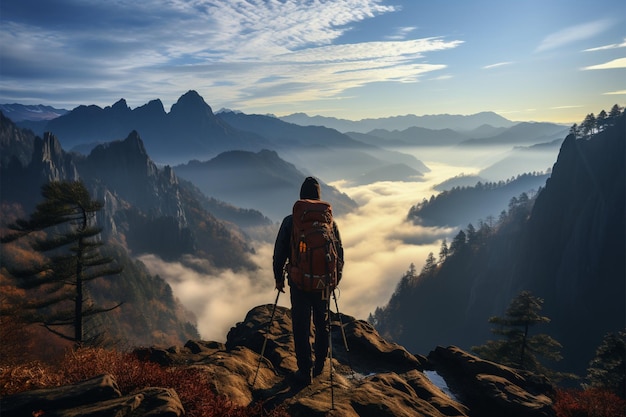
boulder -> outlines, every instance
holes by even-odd
[[[507,416],[512,417],[550,417],[555,415],[552,405],[555,394],[554,389],[545,377],[483,360],[456,347],[452,346],[446,348],[438,347],[427,356],[431,366],[446,379],[447,383],[463,403],[472,410],[472,414],[487,417]]]
[[[149,415],[153,417],[175,417],[184,415],[184,409],[177,394],[174,390],[163,388],[146,388],[131,395],[122,396],[116,382],[111,375],[101,375],[73,385],[28,391],[4,397],[0,400],[0,408],[2,416],[29,417],[40,415],[44,416],[51,415],[62,417],[116,417]]]

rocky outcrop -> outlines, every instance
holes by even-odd
[[[225,343],[190,340],[182,347],[159,348],[155,347],[138,349],[134,352],[139,358],[170,366],[192,368],[206,373],[213,391],[228,398],[232,403],[243,406],[259,403],[268,411],[281,404],[291,416],[418,416],[441,417],[506,416],[553,417],[552,402],[553,388],[542,378],[477,358],[455,347],[438,347],[426,357],[413,355],[401,346],[383,339],[367,322],[336,314],[331,317],[332,341],[332,362],[328,360],[322,374],[314,378],[310,385],[301,388],[293,384],[292,375],[296,369],[289,308],[277,307],[271,325],[272,305],[253,308],[243,321],[230,330]],[[139,396],[121,397],[112,378],[103,377],[83,383],[82,389],[60,387],[58,392],[93,391],[101,393],[97,407],[109,404],[127,404]],[[170,391],[152,388],[140,394],[153,399],[149,404],[155,404],[171,394],[171,399],[159,406],[167,408],[172,415],[180,415],[176,394]],[[3,411],[16,409],[23,402],[21,396],[33,399],[41,397],[26,393],[3,399]],[[43,403],[32,404],[44,404],[34,409],[51,410],[50,406]],[[264,355],[260,356],[267,331]],[[143,415],[136,412],[124,414],[119,415]],[[162,411],[150,411],[158,415]],[[7,403],[13,408],[4,408]]]
[[[428,355],[429,364],[443,376],[451,389],[456,392],[460,400],[472,410],[472,414],[484,417],[492,417],[505,416],[509,417],[546,416],[553,416],[552,401],[555,394],[554,389],[544,377],[517,370],[488,361],[482,360],[456,347],[438,347]]]
[[[2,416],[66,416],[99,417],[149,416],[156,417],[174,417],[184,415],[184,410],[179,398],[174,390],[163,388],[147,388],[130,395],[122,396],[115,380],[109,375],[101,375],[74,385],[29,391],[24,392],[3,398],[0,403]]]
[[[369,323],[348,316],[332,315],[332,375],[329,360],[321,375],[313,379],[312,385],[297,389],[292,383],[291,376],[296,369],[289,309],[277,306],[273,321],[268,329],[272,305],[253,308],[243,321],[230,330],[225,344],[214,342],[190,341],[182,348],[159,349],[155,348],[143,349],[136,352],[141,357],[172,366],[189,366],[203,370],[211,376],[214,391],[243,406],[261,401],[268,410],[282,403],[292,416],[324,416],[334,409],[333,415],[350,416],[420,416],[445,417],[458,416],[551,416],[553,388],[538,377],[482,360],[455,347],[438,347],[427,357],[413,355],[401,346],[383,339]],[[266,328],[268,332],[264,356],[260,357]],[[345,332],[345,345],[341,329]]]

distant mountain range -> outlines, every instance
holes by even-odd
[[[41,105],[24,105],[16,103],[11,104],[0,104],[0,111],[14,122],[31,121],[45,121],[54,119],[69,112],[65,109],[58,109],[50,106],[39,104]]]
[[[166,113],[160,100],[153,100],[145,105],[131,110],[123,99],[109,107],[80,106],[64,115],[51,120],[39,122],[35,129],[31,122],[28,127],[40,136],[46,131],[53,132],[59,139],[63,147],[87,154],[95,145],[125,138],[133,129],[141,135],[147,151],[155,161],[161,164],[178,165],[194,159],[199,161],[208,160],[225,151],[240,150],[256,152],[266,149],[277,151],[282,158],[293,163],[309,175],[314,175],[326,181],[357,177],[370,170],[379,169],[387,165],[403,163],[419,172],[427,172],[429,168],[412,156],[356,141],[332,129],[321,127],[304,127],[284,122],[274,117],[225,112],[215,115],[208,104],[194,91],[188,91],[173,105],[170,112]]]
[[[306,175],[315,175],[324,183],[346,179],[348,184],[363,185],[379,181],[420,181],[430,169],[414,156],[400,151],[405,148],[502,144],[514,150],[502,160],[503,169],[496,164],[479,174],[488,181],[507,179],[506,170],[516,162],[523,166],[532,166],[529,161],[542,160],[536,152],[522,151],[520,145],[542,144],[564,133],[564,126],[546,123],[513,123],[493,113],[481,113],[470,116],[448,115],[418,116],[362,120],[360,126],[377,127],[367,133],[352,132],[345,134],[325,126],[303,126],[285,121],[294,119],[241,113],[223,110],[217,115],[197,92],[189,91],[180,97],[167,114],[160,100],[155,100],[131,110],[123,98],[110,107],[80,106],[53,119],[36,121],[40,130],[34,132],[42,137],[45,131],[51,131],[64,149],[72,149],[92,158],[106,150],[111,153],[118,146],[111,143],[128,143],[128,132],[137,132],[143,152],[160,165],[175,166],[176,173],[204,194],[203,206],[218,211],[229,220],[241,225],[257,224],[265,215],[278,222],[297,194],[299,184]],[[355,203],[329,186],[325,194],[334,205],[337,213],[345,213],[355,208]],[[393,122],[395,127],[411,123],[420,123],[431,127],[446,124],[462,131],[448,127],[435,129],[413,126],[400,130],[386,130]],[[18,149],[12,151],[24,165],[28,159],[28,149],[19,154]],[[13,105],[12,109],[26,114],[34,110],[26,106]],[[297,118],[300,123],[311,123],[301,113]],[[544,170],[547,164],[542,163],[531,170]],[[49,114],[63,113],[52,109]],[[233,209],[221,210],[231,204]],[[314,121],[329,121],[317,117]],[[83,171],[90,171],[87,163]]]
[[[405,130],[412,127],[420,127],[434,130],[447,128],[458,131],[470,131],[484,125],[506,128],[513,127],[515,123],[493,112],[483,112],[471,115],[453,115],[447,114],[418,116],[414,115],[409,115],[380,118],[372,118],[355,121],[331,117],[315,116],[309,116],[303,113],[297,113],[282,117],[281,120],[303,126],[324,126],[335,129],[341,132],[348,132],[367,133],[373,130],[382,129],[391,131],[396,130]]]
[[[23,120],[17,125],[30,128],[41,137],[46,130],[55,133],[64,148],[87,154],[97,144],[125,138],[133,129],[141,135],[147,151],[158,164],[180,165],[191,160],[206,161],[225,151],[240,150],[258,152],[264,149],[277,151],[281,158],[292,163],[305,173],[317,176],[328,182],[343,179],[359,184],[377,181],[394,180],[414,181],[430,170],[423,163],[400,149],[408,147],[472,144],[498,144],[510,146],[533,145],[564,137],[567,132],[566,127],[548,123],[515,123],[491,112],[485,112],[472,115],[436,115],[418,116],[410,115],[376,119],[364,119],[358,122],[300,114],[280,118],[263,115],[247,115],[241,112],[222,110],[217,115],[196,91],[189,91],[180,97],[167,114],[160,100],[155,100],[131,110],[123,99],[109,107],[81,106],[51,120]]]
[[[376,172],[383,173],[385,168],[401,163],[413,169],[408,175],[415,176],[430,171],[426,165],[411,155],[358,141],[333,129],[321,126],[314,126],[304,127],[284,122],[278,119],[266,116],[254,115],[246,115],[242,113],[227,112],[218,114],[220,118],[230,125],[242,131],[253,132],[266,138],[272,143],[271,149],[276,150],[282,158],[301,168],[305,173],[316,176],[321,176],[325,181],[342,180],[350,180],[361,178],[364,174],[369,175],[372,181],[387,179],[383,176],[377,176]]]

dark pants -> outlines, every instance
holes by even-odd
[[[299,371],[306,374],[310,372],[313,365],[321,371],[327,356],[329,346],[327,320],[328,299],[323,299],[323,292],[305,292],[291,286],[290,291],[291,295],[293,331],[297,363]],[[311,315],[313,315],[314,333],[314,343],[315,363],[312,359],[312,351],[310,338],[311,330]]]

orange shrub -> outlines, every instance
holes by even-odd
[[[49,366],[40,362],[35,361],[24,364],[3,366],[0,370],[0,397],[26,391],[57,386],[62,385],[61,375],[51,371]]]
[[[265,412],[260,404],[248,407],[242,407],[234,404],[225,397],[216,395],[210,388],[207,374],[197,369],[171,367],[167,368],[154,363],[142,361],[131,354],[112,350],[89,348],[83,348],[76,350],[69,350],[56,367],[36,362],[0,369],[0,395],[3,396],[29,390],[71,384],[105,373],[114,376],[122,393],[127,394],[149,386],[175,389],[179,397],[188,417],[246,417],[250,416],[287,417],[288,415],[284,409],[278,408],[270,412]]]
[[[567,390],[558,390],[554,407],[557,417],[626,417],[626,401],[609,391],[596,388],[590,388],[592,389],[580,390],[571,389]]]

